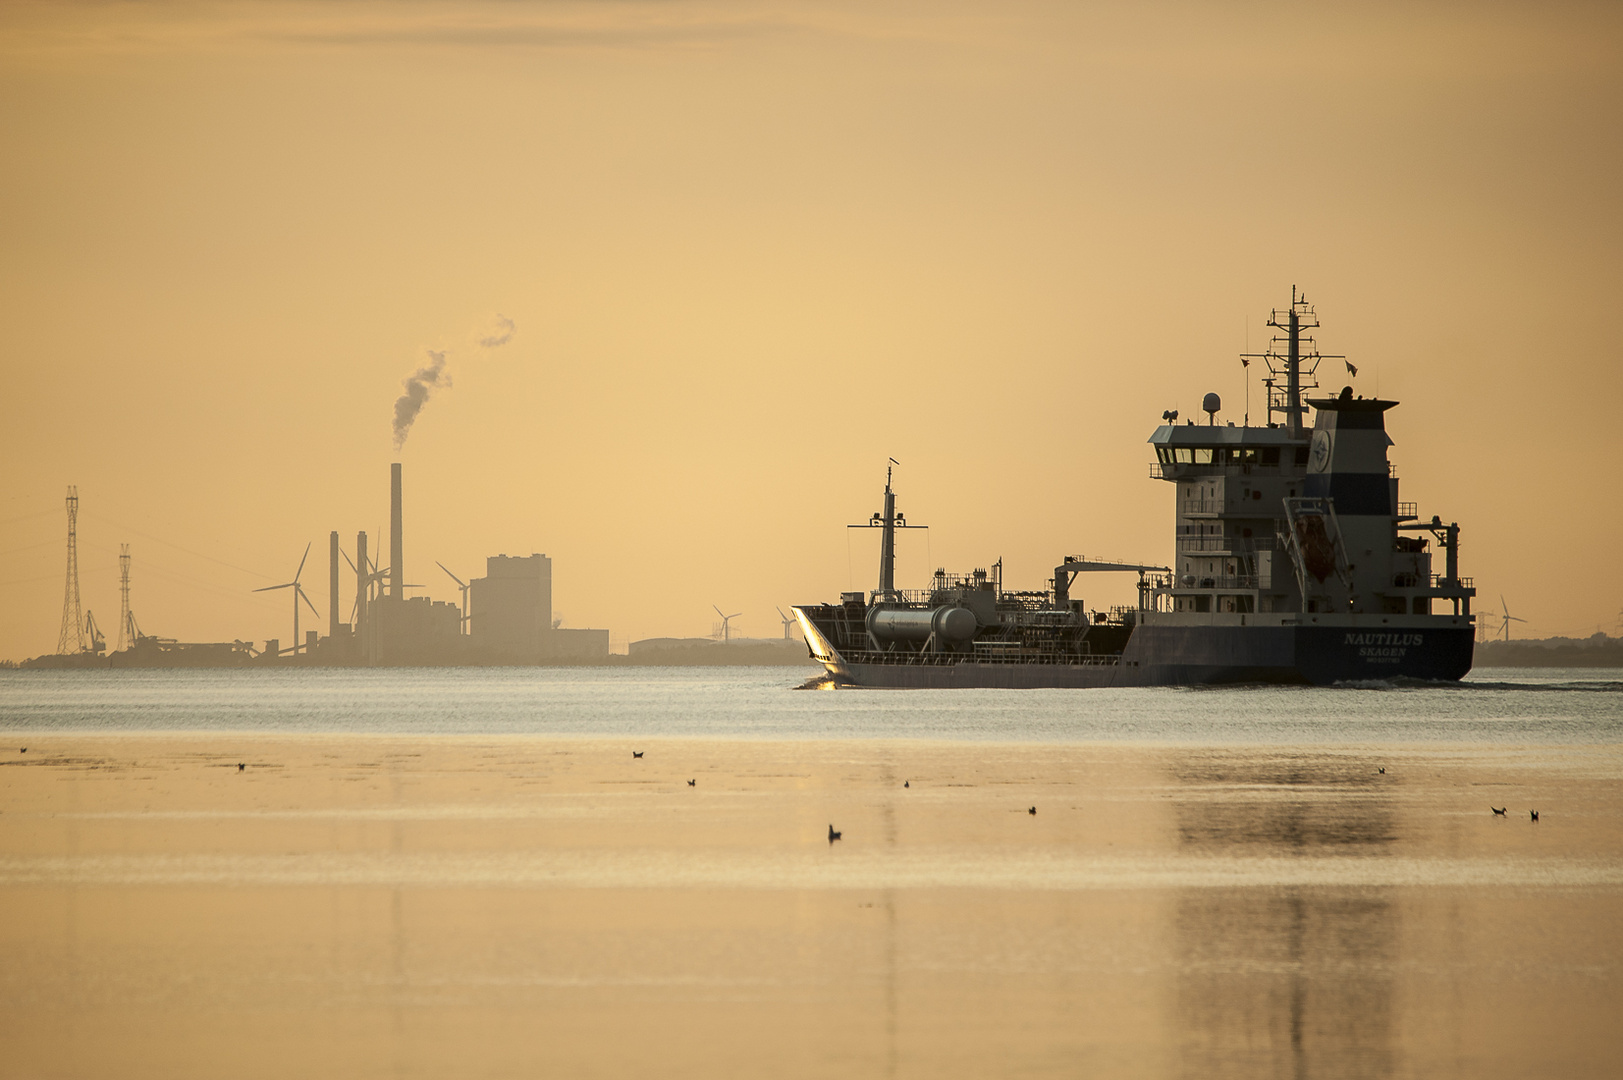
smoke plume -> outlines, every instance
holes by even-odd
[[[478,344],[485,348],[494,348],[504,345],[512,339],[516,329],[513,320],[499,314],[497,316],[498,328],[496,332],[479,338]]]
[[[395,402],[393,424],[394,446],[397,451],[401,449],[417,416],[426,402],[432,388],[448,388],[451,384],[445,369],[447,352],[443,351],[426,350],[431,362],[419,368],[402,383],[405,391]]]
[[[451,388],[451,381],[447,368],[448,350],[426,350],[430,362],[420,367],[402,383],[405,391],[394,404],[393,435],[395,451],[399,451],[403,446],[414,422],[433,390]],[[514,320],[498,314],[496,327],[493,332],[477,334],[474,339],[483,349],[494,349],[510,342],[516,331]]]

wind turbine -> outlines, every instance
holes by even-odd
[[[319,618],[319,613],[305,594],[299,581],[310,547],[309,542],[292,582],[253,590],[254,592],[271,591],[290,587],[293,591],[293,654],[296,658],[301,646],[299,635],[299,603],[301,599],[309,606],[313,614]]]
[[[784,640],[789,641],[794,641],[794,636],[791,630],[796,626],[797,621],[794,617],[785,615],[780,608],[775,608],[779,615],[782,622],[784,636]]]
[[[369,596],[370,583],[365,577],[364,573],[340,546],[340,553],[358,580],[358,593],[363,589],[367,590]],[[356,618],[359,611],[360,598],[358,594],[356,599],[352,603],[352,608],[348,623],[359,632],[359,626]]]
[[[1503,636],[1502,640],[1507,641],[1511,640],[1511,622],[1526,622],[1526,620],[1512,615],[1508,612],[1508,607],[1505,603],[1503,596],[1501,594],[1501,601],[1503,612],[1501,616],[1501,620]]]
[[[727,615],[722,612],[719,607],[713,605],[714,610],[723,618],[722,632],[724,645],[730,643],[730,620],[739,616],[743,613],[735,613],[731,615]]]
[[[468,607],[470,586],[459,578],[441,563],[435,562],[460,588],[462,599],[462,614],[461,621],[464,633],[468,633],[468,624],[469,620]]]

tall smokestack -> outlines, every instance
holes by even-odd
[[[329,635],[336,649],[339,628],[340,595],[339,590],[339,564],[340,558],[339,535],[336,530],[330,533],[330,564]]]
[[[403,553],[402,488],[401,463],[397,462],[391,465],[391,543],[390,595],[398,601],[403,598]]]

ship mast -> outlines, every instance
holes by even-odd
[[[887,479],[884,491],[883,511],[874,513],[868,521],[859,525],[851,525],[847,528],[881,528],[881,544],[878,587],[872,595],[872,602],[877,603],[900,601],[901,596],[894,586],[895,534],[896,529],[925,528],[929,526],[908,525],[903,514],[896,510],[892,483],[893,467],[900,464],[892,457],[887,470]]]
[[[1266,325],[1285,332],[1283,337],[1275,335],[1264,352],[1241,354],[1245,360],[1261,359],[1266,362],[1271,376],[1263,380],[1266,390],[1269,425],[1274,426],[1273,415],[1282,414],[1289,439],[1302,438],[1305,409],[1302,398],[1304,390],[1319,388],[1315,376],[1319,362],[1324,359],[1345,359],[1341,356],[1318,353],[1313,337],[1305,333],[1321,326],[1315,310],[1292,285],[1292,302],[1286,312],[1272,311]]]
[[[1288,318],[1288,346],[1286,372],[1287,383],[1286,400],[1287,434],[1293,438],[1300,436],[1301,422],[1300,383],[1300,342],[1302,319],[1296,303],[1296,288],[1293,284],[1293,295]],[[1268,325],[1279,327],[1276,315]]]
[[[892,488],[892,466],[887,466],[887,481],[884,493],[884,498],[878,590],[878,599],[888,601],[894,598],[895,522],[895,497]]]

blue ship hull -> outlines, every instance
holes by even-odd
[[[910,656],[879,662],[849,662],[831,657],[823,662],[839,681],[858,686],[896,688],[1033,688],[1245,684],[1328,685],[1399,678],[1436,681],[1458,681],[1472,668],[1475,631],[1468,625],[1375,629],[1353,626],[1295,626],[1257,627],[1149,625],[1137,628],[1119,657],[1100,657],[1089,663],[1026,662]]]

